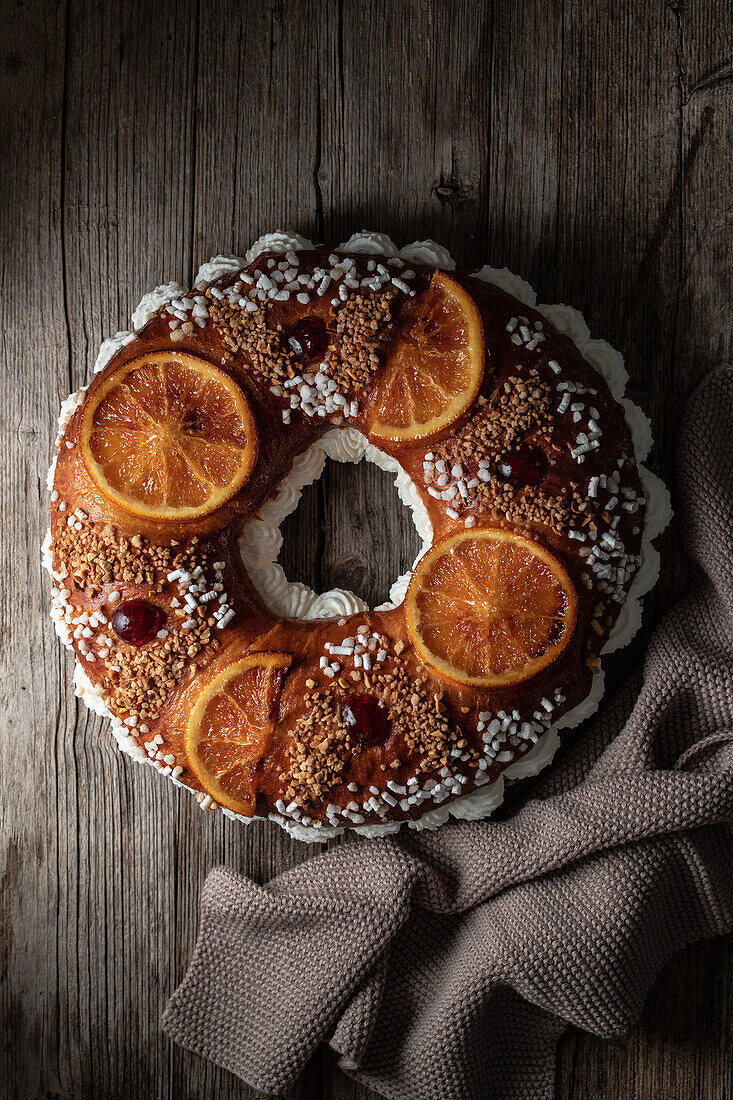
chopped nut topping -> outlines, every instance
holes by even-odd
[[[268,325],[268,310],[264,308],[249,312],[225,299],[210,298],[209,309],[211,318],[224,344],[234,353],[241,352],[246,355],[254,372],[265,381],[280,382],[294,375],[294,371],[289,353],[283,342],[281,328]]]
[[[345,395],[366,385],[379,364],[378,351],[389,332],[391,320],[391,303],[397,292],[386,290],[381,292],[364,292],[353,294],[340,304],[335,319],[335,347],[331,347],[324,362],[318,369],[336,384],[338,393]],[[210,316],[223,342],[233,352],[242,352],[248,359],[252,369],[264,382],[277,385],[299,376],[299,367],[290,353],[283,338],[282,325],[272,322],[269,302],[253,312],[233,303],[228,298],[216,299],[208,290]]]
[[[477,761],[477,755],[470,749],[461,729],[450,724],[439,705],[440,699],[426,677],[419,676],[415,680],[404,663],[392,660],[392,669],[370,675],[357,670],[349,674],[355,682],[360,680],[387,707],[393,737],[408,750],[402,754],[410,758],[389,761],[390,770],[409,763],[411,774],[426,774],[451,764],[451,750],[459,748]],[[291,765],[286,796],[303,807],[324,797],[341,785],[352,755],[361,749],[354,744],[341,713],[341,702],[332,689],[312,694],[307,700],[309,709],[297,721],[293,731],[290,753]]]
[[[347,382],[344,393],[354,386],[363,387],[379,365],[378,351],[389,331],[391,315],[390,308],[395,291],[378,294],[355,294],[342,305],[337,313],[336,328],[340,350],[340,364],[334,375],[338,382],[340,374]],[[339,381],[339,389],[343,388]]]
[[[188,662],[207,649],[214,652],[220,643],[211,635],[217,619],[200,605],[191,613],[179,607],[171,607],[167,628],[153,641],[141,647],[128,644],[116,635],[110,624],[98,625],[84,646],[104,662],[105,676],[101,687],[105,701],[115,713],[135,715],[144,721],[156,720],[168,695],[180,680]],[[196,548],[197,538],[192,539],[188,550],[158,546],[139,535],[128,538],[119,535],[108,523],[99,529],[84,522],[71,529],[62,518],[55,524],[52,550],[66,569],[65,587],[93,600],[104,585],[115,584],[163,586],[169,572],[201,570],[200,577],[206,577],[207,553]]]

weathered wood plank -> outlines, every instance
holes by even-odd
[[[470,3],[444,4],[345,3],[340,9],[338,25],[323,25],[319,154],[315,178],[322,204],[325,238],[338,243],[356,230],[372,227],[388,233],[400,244],[428,237],[450,244],[456,257],[468,264],[480,262],[480,238],[486,216],[487,200],[485,152],[489,110],[486,92],[490,60],[490,6]],[[380,602],[387,598],[390,583],[410,566],[421,544],[388,479],[373,469],[355,471],[334,463],[327,468],[322,482],[326,505],[323,556],[324,585],[347,587],[350,573],[359,595]]]
[[[596,1039],[573,1028],[560,1042],[557,1075],[557,1100],[607,1100],[611,1097],[632,1097],[636,1100],[707,1100],[711,1098],[727,1098],[733,1095],[733,1070],[731,1063],[733,1032],[730,1009],[733,992],[733,944],[729,936],[701,944],[675,955],[653,988],[640,1019],[627,1036],[609,1041]]]
[[[321,231],[313,174],[317,150],[317,28],[307,3],[243,5],[230,0],[215,5],[200,4],[197,37],[197,60],[193,86],[197,109],[191,144],[188,150],[193,198],[192,239],[194,266],[218,252],[242,253],[265,229],[293,226],[306,236],[319,237]],[[180,843],[174,855],[175,916],[171,920],[175,965],[166,992],[183,976],[193,948],[197,926],[199,892],[209,868],[223,862],[263,882],[321,849],[292,842],[279,828],[258,823],[247,829],[218,815],[203,815],[192,799],[176,797],[176,826]],[[296,519],[287,526],[282,562],[289,575],[320,587],[319,548],[322,538],[322,502],[317,488],[307,494]],[[258,1095],[233,1076],[176,1047],[170,1047],[171,1096],[244,1098]],[[317,1095],[319,1056],[294,1095],[304,1098]]]
[[[628,143],[624,171],[615,175],[623,187],[617,232],[618,271],[632,276],[624,293],[614,295],[618,315],[601,315],[601,323],[615,326],[600,333],[613,341],[617,330],[625,340],[632,392],[652,414],[656,440],[653,455],[668,479],[672,476],[680,413],[693,386],[712,368],[733,356],[733,344],[728,319],[733,267],[733,181],[723,165],[730,163],[731,73],[733,26],[730,4],[670,3],[656,13],[642,6],[635,11],[627,46],[630,97],[611,117],[627,120]],[[627,1038],[609,1044],[572,1031],[561,1043],[558,1067],[558,1096],[591,1100],[612,1095],[649,1100],[661,1096],[677,1100],[733,1096],[733,1021],[729,1010],[733,996],[733,940],[729,936],[678,954],[655,985],[640,1020]],[[646,599],[644,636],[687,581],[674,532],[664,537],[665,569],[656,592]],[[612,231],[617,222],[602,216],[600,225]],[[624,663],[642,653],[641,639]],[[603,287],[614,271],[606,270]]]
[[[459,263],[483,263],[482,239],[490,198],[487,176],[487,144],[490,125],[490,90],[492,5],[462,0],[456,3],[362,3],[352,0],[342,5],[338,24],[324,25],[321,108],[322,136],[317,176],[322,196],[326,237],[339,242],[358,229],[375,228],[392,235],[398,243],[431,237],[449,245]]]
[[[58,753],[65,722],[75,714],[65,663],[47,626],[47,589],[41,578],[39,546],[46,508],[45,477],[50,429],[59,401],[68,387],[68,354],[64,296],[65,283],[60,206],[64,63],[64,12],[47,5],[33,4],[5,21],[0,60],[0,93],[3,154],[0,160],[0,238],[3,242],[1,266],[3,399],[0,421],[0,489],[2,500],[0,619],[2,626],[0,689],[0,1079],[13,1081],[14,1095],[49,1095],[59,1090],[58,1038],[67,1025],[59,1012],[57,909],[59,904],[58,847],[64,843],[56,810],[59,797]]]
[[[195,12],[184,4],[166,6],[150,21],[145,5],[127,5],[122,19],[114,8],[80,0],[67,6],[62,216],[66,268],[70,366],[75,386],[88,379],[100,340],[125,325],[142,291],[169,277],[189,278],[193,194],[190,175],[197,42]],[[177,802],[149,770],[136,768],[119,755],[106,725],[81,709],[59,737],[59,937],[60,1091],[63,1096],[156,1094],[168,1088],[168,1044],[159,1027],[159,1012],[170,984],[176,903],[174,883]]]

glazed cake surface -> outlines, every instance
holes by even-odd
[[[502,801],[505,780],[534,774],[551,761],[561,728],[577,724],[595,710],[603,690],[602,656],[627,643],[640,623],[640,598],[655,582],[659,566],[652,540],[670,519],[669,497],[660,481],[642,465],[652,441],[647,418],[623,394],[626,378],[620,354],[591,336],[579,313],[566,306],[536,306],[532,288],[507,271],[457,272],[448,252],[429,241],[399,249],[382,234],[359,233],[333,251],[286,232],[262,237],[243,258],[217,257],[201,268],[192,291],[170,283],[145,296],[133,316],[133,329],[104,342],[90,386],[70,396],[61,412],[57,454],[49,474],[52,521],[43,556],[54,581],[52,614],[62,641],[76,653],[76,692],[92,710],[109,718],[121,749],[195,792],[203,809],[217,808],[187,758],[185,734],[198,697],[241,654],[287,654],[290,660],[278,689],[276,720],[258,762],[251,814],[240,819],[270,818],[302,840],[324,840],[348,827],[368,836],[410,827],[437,827],[448,817],[483,818]],[[371,461],[392,473],[424,543],[419,556],[458,533],[507,528],[542,544],[563,564],[577,595],[577,623],[562,653],[535,676],[507,687],[480,689],[442,677],[416,651],[404,615],[410,573],[395,580],[388,603],[374,609],[343,589],[319,594],[287,579],[278,563],[281,521],[296,508],[301,489],[319,476],[327,456],[338,461]],[[89,474],[79,441],[87,395],[127,362],[162,352],[188,353],[230,372],[245,392],[257,426],[259,450],[252,472],[237,494],[212,513],[177,525],[129,515],[104,494]],[[480,390],[449,430],[404,445],[370,437],[370,402],[384,344],[438,270],[468,291],[482,318],[486,359]],[[316,309],[326,320],[340,354],[322,369],[294,364],[276,334]],[[133,598],[158,607],[162,629],[148,646],[126,645],[111,628],[115,608]],[[343,722],[346,701],[372,695],[389,718],[380,742],[357,743]],[[549,457],[539,484],[517,485],[495,473],[508,454],[534,454],[538,440]]]

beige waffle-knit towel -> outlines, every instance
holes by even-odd
[[[602,1037],[620,1033],[634,1019],[657,972],[673,951],[694,940],[733,928],[733,367],[721,367],[706,379],[689,404],[679,448],[677,508],[693,570],[693,588],[664,619],[651,640],[644,667],[586,728],[566,753],[504,821],[447,824],[431,834],[407,831],[377,841],[356,840],[299,866],[262,887],[226,869],[213,870],[204,888],[198,944],[188,973],[166,1008],[164,1026],[175,1041],[225,1067],[264,1092],[279,1093],[291,1086],[318,1043],[329,1042],[353,1076],[394,1100],[549,1100],[554,1093],[556,1043],[569,1022]]]

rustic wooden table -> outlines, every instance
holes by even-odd
[[[571,301],[628,358],[632,394],[654,416],[654,464],[670,479],[683,400],[700,377],[731,353],[733,13],[730,0],[488,0],[389,2],[132,2],[18,0],[6,6],[0,49],[2,152],[2,552],[2,923],[3,1097],[255,1097],[235,1078],[171,1045],[160,1030],[160,1010],[192,955],[200,887],[209,868],[223,862],[263,881],[315,853],[267,824],[246,829],[198,809],[194,800],[119,755],[107,727],[74,701],[70,662],[52,634],[38,547],[46,522],[45,476],[60,399],[88,378],[100,340],[124,325],[143,291],[170,277],[187,283],[200,262],[216,251],[241,251],[267,227],[290,226],[315,239],[337,242],[363,226],[384,229],[401,242],[428,236],[446,244],[463,265],[506,264],[538,286],[541,301]],[[720,1098],[733,1096],[733,951],[729,940],[699,945],[670,961],[629,1037],[608,1043],[570,1031],[559,1050],[558,1098]],[[377,470],[330,466],[287,526],[284,562],[290,575],[322,588],[343,584],[380,599],[415,550],[415,537],[388,480]],[[665,538],[663,579],[646,605],[644,635],[612,663],[616,680],[640,659],[649,629],[686,583],[673,532]],[[374,1096],[342,1076],[326,1050],[315,1057],[295,1095],[302,1100]]]

